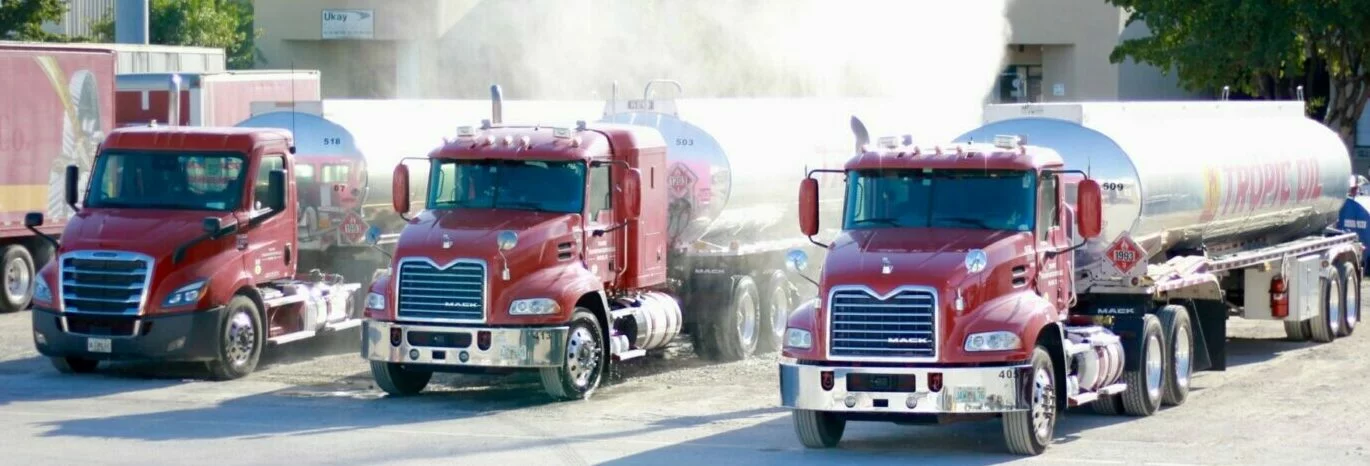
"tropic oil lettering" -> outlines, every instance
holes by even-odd
[[[1206,173],[1207,188],[1206,193],[1208,198],[1201,220],[1209,221],[1218,213],[1224,215],[1255,211],[1262,208],[1277,207],[1314,200],[1322,195],[1322,187],[1319,182],[1320,169],[1315,158],[1270,162],[1211,170]],[[1221,193],[1221,199],[1213,199]]]

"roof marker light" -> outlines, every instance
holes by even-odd
[[[508,146],[512,145],[513,141],[513,139],[511,135],[506,135],[502,138],[501,139],[502,145],[507,146]]]
[[[531,141],[530,136],[524,135],[519,137],[519,147],[524,148],[531,148]]]

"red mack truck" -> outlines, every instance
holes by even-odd
[[[765,217],[785,215],[783,203],[726,206],[730,195],[774,187],[774,173],[741,174],[730,170],[719,143],[701,129],[676,117],[673,99],[651,99],[650,84],[642,100],[608,101],[602,123],[566,127],[502,125],[499,89],[494,87],[494,118],[479,128],[459,127],[457,138],[430,152],[427,208],[413,216],[401,232],[390,269],[370,285],[361,352],[379,386],[392,395],[414,394],[425,388],[434,372],[491,373],[537,371],[547,393],[558,400],[590,397],[611,363],[629,360],[668,345],[683,331],[692,335],[696,353],[713,359],[734,360],[778,349],[784,322],[800,291],[783,273],[785,251],[809,241]],[[395,211],[408,215],[409,168],[401,163],[394,173]],[[798,170],[789,178],[796,181],[804,174]]]
[[[849,420],[929,423],[1000,417],[1008,450],[1025,455],[1041,454],[1053,440],[1055,425],[1067,407],[1087,404],[1100,413],[1146,416],[1186,400],[1193,370],[1225,370],[1226,319],[1230,316],[1282,322],[1289,339],[1328,342],[1351,334],[1359,319],[1362,247],[1353,233],[1334,228],[1350,174],[1349,154],[1333,131],[1304,116],[1304,102],[1219,102],[1079,103],[988,106],[984,124],[943,147],[918,147],[889,137],[859,153],[841,170],[847,184],[841,234],[831,242],[821,272],[819,295],[798,308],[788,322],[779,370],[780,405],[791,409],[797,437],[808,448],[836,447]],[[801,231],[817,235],[817,180],[810,174],[799,190]],[[792,270],[804,270],[808,255],[796,250],[789,257]],[[858,141],[868,142],[863,126],[852,118]]]
[[[343,283],[341,276],[314,270],[299,274],[298,201],[295,178],[294,142],[289,131],[267,128],[197,127],[153,127],[122,128],[112,131],[99,148],[83,201],[78,208],[78,167],[66,167],[65,202],[77,212],[67,224],[60,241],[46,237],[57,249],[57,259],[38,272],[32,320],[35,347],[61,372],[91,372],[103,360],[204,361],[213,379],[236,379],[253,372],[265,345],[284,343],[359,326],[361,320],[350,302],[360,283]],[[40,235],[45,215],[36,211],[26,215],[25,224]]]
[[[151,123],[197,126],[234,126],[251,116],[250,103],[261,101],[316,101],[320,99],[320,73],[315,70],[237,70],[224,72],[130,73],[117,75],[115,121],[117,126],[145,126]],[[174,93],[178,102],[174,107],[170,105]]]

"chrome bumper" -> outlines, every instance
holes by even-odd
[[[888,413],[905,414],[953,414],[998,413],[1027,410],[1031,399],[1031,365],[976,368],[888,368],[882,367],[862,368],[801,365],[786,361],[779,364],[782,406],[787,408],[834,412]],[[848,391],[848,378],[850,374],[915,375],[913,391],[898,392],[880,391]],[[930,374],[941,374],[942,387],[929,387]],[[831,374],[831,381],[825,388],[824,372]]]
[[[488,327],[457,327],[408,324],[367,320],[363,332],[363,358],[373,361],[431,365],[521,368],[559,367],[565,359],[565,348],[569,327],[494,328]],[[469,344],[463,347],[439,347],[410,345],[410,332],[429,332],[442,335],[452,340],[469,337]],[[485,351],[479,348],[477,336],[481,331],[491,332],[491,344]],[[391,330],[398,327],[401,333],[398,345],[392,344]]]

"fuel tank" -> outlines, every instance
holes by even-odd
[[[983,125],[964,133],[956,141],[992,141],[996,135],[1020,135],[1026,144],[1053,149],[1063,157],[1067,169],[1082,170],[1101,184],[1103,195],[1103,231],[1087,250],[1097,253],[1126,231],[1151,255],[1203,247],[1213,254],[1276,243],[1319,232],[1334,223],[1347,196],[1351,166],[1348,151],[1334,131],[1305,116],[1303,101],[1199,101],[1193,102],[1104,102],[989,105],[985,108]],[[1073,202],[1074,190],[1066,190],[1067,200]]]

